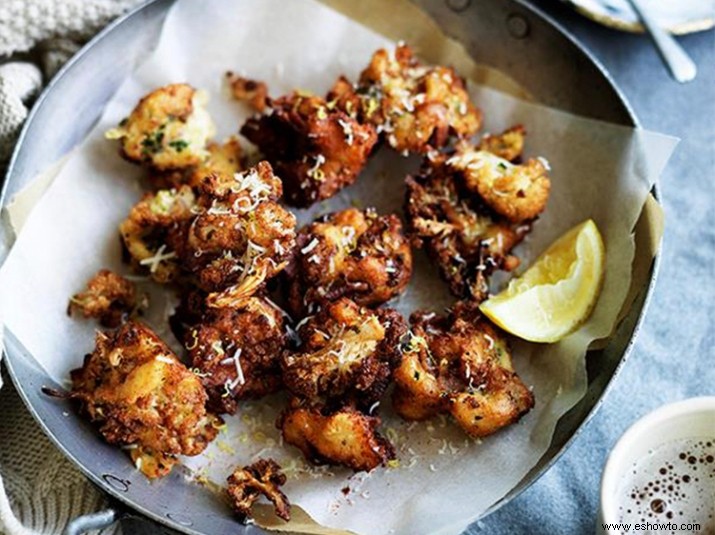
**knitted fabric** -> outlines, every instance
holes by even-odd
[[[81,42],[90,37],[120,13],[139,2],[139,0],[1,0],[0,5],[0,60],[21,52],[33,52],[44,69],[45,79],[49,79],[56,71],[77,49],[75,42]],[[26,104],[41,88],[42,76],[39,69],[31,63],[14,63],[0,68],[0,164],[9,157],[13,144],[28,113]]]
[[[106,508],[107,504],[103,496],[52,444],[29,414],[12,386],[6,383],[0,390],[0,490],[0,533],[11,535],[61,534],[68,521],[80,515]],[[100,532],[105,535],[120,533],[115,526]]]
[[[33,99],[41,89],[43,80],[49,80],[80,46],[85,41],[115,17],[141,0],[0,0],[0,170],[9,156]],[[6,376],[0,376],[0,534],[15,535],[60,534],[72,518],[106,508],[105,498],[52,444],[29,414]],[[117,525],[101,531],[102,535],[118,534],[122,531]],[[17,59],[17,53],[22,53],[23,62]]]

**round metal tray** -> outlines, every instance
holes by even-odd
[[[629,126],[638,124],[627,103],[601,65],[562,28],[523,0],[412,0],[433,17],[448,35],[463,43],[477,62],[499,69],[526,88],[537,101],[569,112]],[[58,387],[9,331],[5,332],[6,361],[12,380],[31,413],[58,448],[100,488],[133,511],[179,531],[192,534],[241,533],[261,533],[260,528],[238,524],[225,504],[209,491],[187,481],[178,469],[164,479],[150,482],[133,467],[119,449],[106,444],[92,426],[80,419],[63,415],[72,409],[67,402],[41,395],[41,386]],[[143,5],[112,24],[86,46],[50,84],[35,105],[17,145],[0,198],[2,206],[48,165],[58,160],[85,137],[100,116],[105,105],[126,77],[157,43],[163,21],[174,0],[157,0]],[[650,283],[646,286],[606,347],[587,355],[588,390],[584,398],[559,421],[549,449],[523,480],[485,514],[502,506],[539,478],[567,447],[598,406],[633,344],[657,270],[657,258],[651,269]],[[0,226],[0,263],[6,256],[13,237],[7,226]],[[95,518],[95,524],[113,521],[117,516],[111,513]],[[86,519],[74,525],[86,527]]]

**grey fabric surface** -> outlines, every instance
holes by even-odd
[[[609,451],[627,428],[638,418],[666,403],[701,395],[715,395],[715,208],[715,31],[683,37],[679,40],[699,66],[699,76],[693,83],[682,86],[671,80],[646,37],[623,34],[597,25],[580,17],[553,0],[541,0],[534,3],[556,18],[571,31],[602,61],[630,102],[643,127],[682,138],[661,180],[661,198],[667,216],[660,273],[648,313],[634,349],[601,408],[572,446],[548,473],[516,499],[468,530],[468,534],[582,534],[595,532],[601,471]]]

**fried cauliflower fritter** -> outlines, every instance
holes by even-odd
[[[232,136],[223,143],[209,142],[206,148],[207,158],[195,166],[179,170],[151,174],[148,179],[156,190],[178,188],[184,184],[196,189],[206,177],[212,174],[218,174],[228,179],[243,170],[243,152],[237,137]]]
[[[127,218],[119,226],[120,234],[131,264],[134,270],[140,273],[148,273],[155,282],[168,283],[178,278],[180,269],[176,252],[166,249],[170,235],[183,233],[193,217],[196,206],[196,198],[190,186],[182,186],[178,189],[162,190],[155,193],[147,193],[131,210]]]
[[[326,404],[330,407],[350,403],[366,410],[381,397],[389,383],[392,372],[399,362],[399,340],[406,330],[405,322],[398,312],[388,309],[370,310],[359,306],[347,298],[342,298],[334,302],[326,303],[321,311],[300,325],[298,332],[302,344],[297,352],[286,352],[282,360],[283,380],[287,388],[296,396],[314,403]]]
[[[258,147],[283,179],[286,202],[294,206],[305,207],[334,195],[344,187],[353,183],[364,166],[371,151],[377,140],[377,134],[372,126],[361,124],[342,111],[330,105],[321,97],[296,92],[274,100],[269,99],[266,113],[248,120],[241,129],[241,133]]]
[[[222,424],[221,419],[205,411],[207,396],[198,378],[185,367],[171,350],[145,325],[130,320],[114,333],[97,333],[95,352],[85,356],[84,367],[71,371],[72,385],[71,398],[79,401],[83,413],[98,426],[101,433],[110,444],[118,444],[128,450],[137,468],[150,478],[166,475],[177,462],[179,455],[199,455],[217,434],[217,428]]]
[[[514,163],[520,160],[524,148],[526,132],[525,128],[521,125],[516,125],[497,135],[488,134],[483,136],[478,145],[478,150],[486,151]]]
[[[323,411],[315,407],[303,406],[294,400],[290,407],[283,412],[277,424],[282,433],[284,441],[299,448],[308,460],[317,464],[329,464],[346,466],[356,471],[369,471],[396,457],[393,446],[376,431],[381,421],[378,417],[369,416],[348,406],[334,411]]]
[[[290,279],[289,299],[291,311],[297,314],[304,313],[314,304],[322,300],[333,300],[343,296],[349,297],[358,304],[368,306],[381,304],[401,293],[408,284],[412,269],[412,256],[409,244],[402,231],[402,224],[396,215],[378,216],[373,209],[362,210],[351,208],[322,217],[302,229],[297,236],[294,262],[285,270]]]
[[[236,307],[262,287],[265,281],[280,273],[288,264],[295,242],[296,217],[278,203],[282,193],[282,184],[267,162],[260,162],[257,166],[226,181],[214,175],[204,180],[200,189],[203,210],[192,223],[187,240],[187,249],[183,254],[188,270],[197,274],[200,287],[210,291],[207,301],[210,307]]]
[[[245,519],[251,517],[251,507],[262,495],[273,503],[276,515],[286,521],[290,520],[290,503],[280,487],[286,483],[286,478],[277,462],[270,459],[260,459],[252,464],[235,470],[227,479],[227,494],[235,511]]]
[[[393,406],[398,414],[408,420],[423,420],[441,413],[451,414],[462,429],[473,437],[483,437],[517,421],[534,406],[533,393],[520,379],[513,368],[509,346],[503,336],[482,316],[474,302],[459,302],[448,317],[419,313],[412,315],[410,337],[403,351],[403,359],[394,376]]]
[[[163,171],[188,168],[200,164],[208,155],[206,148],[207,141],[214,133],[214,125],[205,107],[209,96],[203,91],[198,91],[186,84],[172,84],[157,89],[143,97],[128,117],[121,122],[119,126],[105,133],[108,139],[117,139],[121,141],[121,153],[123,157],[132,162],[146,165],[156,171]]]
[[[549,196],[550,184],[545,159],[529,159],[524,165],[517,165],[491,152],[463,145],[454,156],[447,160],[447,166],[462,174],[463,183],[467,189],[479,195],[491,209],[511,222],[517,223],[534,219],[544,210]]]
[[[268,90],[267,85],[263,82],[245,78],[230,71],[226,73],[226,78],[231,90],[233,96],[237,101],[248,102],[258,113],[263,113],[267,105],[268,95]]]
[[[531,229],[529,223],[513,224],[492,212],[477,195],[469,191],[460,183],[459,178],[446,163],[444,155],[433,155],[426,159],[421,175],[407,178],[406,211],[410,231],[417,246],[425,245],[430,255],[438,265],[442,276],[449,284],[451,291],[458,297],[470,297],[480,301],[488,296],[488,276],[497,269],[511,271],[519,265],[519,259],[509,253]]]
[[[136,310],[146,305],[146,296],[142,296],[138,301],[135,284],[125,278],[106,269],[102,269],[88,281],[86,290],[71,297],[68,309],[70,315],[75,311],[81,313],[84,318],[97,318],[102,326],[109,328],[116,328]]]
[[[345,110],[364,124],[371,124],[383,135],[389,145],[397,151],[425,153],[432,149],[444,147],[451,136],[462,138],[469,137],[479,130],[482,120],[481,111],[472,104],[466,91],[465,83],[451,67],[424,65],[415,58],[410,46],[398,45],[392,56],[385,48],[375,52],[368,67],[362,73],[354,89],[344,77],[338,80],[328,95],[328,99],[336,102],[339,108]]]
[[[213,309],[204,307],[204,296],[194,293],[187,297],[177,311],[177,317],[172,318],[172,323],[181,322],[190,324],[180,333],[191,360],[194,371],[199,375],[209,397],[208,407],[215,413],[236,413],[238,400],[259,398],[278,390],[282,384],[280,370],[280,356],[286,345],[287,339],[282,312],[264,298],[251,297],[239,308],[227,308]]]
[[[135,268],[145,268],[156,282],[165,283],[181,277],[209,293],[207,300],[211,307],[236,307],[257,292],[267,280],[279,273],[287,264],[295,243],[295,217],[277,203],[282,191],[281,182],[267,162],[261,162],[255,167],[236,175],[212,174],[204,177],[194,191],[187,186],[146,195],[132,210],[128,218],[120,226],[122,237]]]

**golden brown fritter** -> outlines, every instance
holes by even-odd
[[[242,148],[237,137],[232,136],[223,143],[209,142],[206,148],[207,152],[207,158],[197,165],[184,169],[150,174],[149,179],[154,189],[165,189],[178,188],[185,184],[194,188],[199,186],[205,177],[212,174],[219,174],[229,179],[243,170]]]
[[[362,409],[366,410],[380,398],[389,383],[393,370],[399,362],[399,340],[406,330],[405,322],[399,313],[390,309],[372,310],[359,306],[347,298],[342,298],[334,302],[325,303],[322,310],[302,323],[297,331],[302,343],[297,352],[286,352],[282,360],[283,380],[286,386],[295,396],[331,407],[351,403]]]
[[[482,120],[481,111],[472,104],[466,91],[465,83],[451,67],[424,65],[415,58],[409,45],[398,45],[393,55],[383,48],[375,52],[368,67],[361,74],[358,82],[353,89],[344,77],[338,80],[328,95],[328,100],[336,102],[338,107],[348,112],[362,123],[374,125],[393,149],[404,153],[413,152],[425,153],[432,149],[444,147],[451,136],[462,138],[471,136],[479,130]]]
[[[526,130],[522,125],[516,125],[497,135],[488,134],[483,136],[478,145],[478,150],[487,151],[500,157],[515,163],[519,161],[523,152],[525,142]]]
[[[381,421],[378,417],[369,416],[350,407],[346,407],[333,411],[321,411],[318,407],[303,406],[294,399],[289,407],[283,412],[277,424],[282,433],[284,441],[299,448],[308,461],[318,464],[329,464],[346,466],[356,471],[369,471],[396,457],[393,446],[376,431]]]
[[[361,210],[351,208],[322,217],[302,229],[297,236],[294,261],[285,271],[290,278],[289,300],[291,311],[297,314],[303,314],[310,310],[311,305],[322,300],[333,300],[346,295],[358,304],[368,306],[381,304],[401,293],[408,284],[412,269],[412,255],[408,240],[404,236],[399,218],[392,214],[380,217],[373,209]]]
[[[446,156],[439,154],[432,154],[425,159],[425,164],[420,175],[407,178],[406,211],[410,231],[417,246],[425,245],[430,255],[439,266],[442,277],[449,283],[451,291],[459,297],[470,297],[481,301],[488,296],[488,275],[499,268],[510,272],[519,265],[519,259],[510,252],[530,230],[530,224],[513,224],[491,211],[483,202],[479,196],[467,190],[461,182],[459,173],[454,173],[445,162]]]
[[[474,303],[460,302],[448,317],[419,313],[413,314],[411,321],[412,328],[403,359],[394,376],[396,385],[393,394],[393,405],[397,413],[407,420],[423,420],[441,413],[451,414],[459,426],[472,437],[483,437],[517,421],[534,406],[533,393],[524,384],[513,369],[509,347],[503,336],[485,319],[481,317]]]
[[[251,465],[236,469],[227,479],[228,484],[227,489],[228,496],[235,511],[245,519],[251,517],[251,507],[262,495],[273,503],[276,515],[286,521],[290,520],[290,504],[287,498],[280,488],[286,482],[286,478],[277,462],[270,459],[260,459]]]
[[[107,269],[102,269],[88,281],[86,290],[71,297],[67,313],[78,312],[86,318],[97,318],[103,327],[112,328],[117,327],[139,308],[146,307],[146,296],[141,296],[138,301],[135,284]]]
[[[182,338],[191,360],[194,372],[200,377],[209,397],[209,407],[213,412],[234,414],[237,409],[237,401],[243,399],[256,399],[278,390],[281,386],[280,359],[287,340],[282,311],[265,299],[251,296],[240,308],[205,309],[203,296],[195,293],[186,297],[177,311],[177,317],[172,318],[172,323],[181,322],[189,324],[188,328],[183,329]]]
[[[181,277],[209,293],[207,300],[211,307],[236,307],[257,292],[267,280],[279,273],[287,264],[295,243],[295,217],[278,203],[282,190],[281,182],[267,162],[261,162],[255,167],[236,175],[212,174],[204,178],[194,191],[187,186],[146,195],[132,210],[128,218],[120,226],[122,237],[135,268],[144,268],[158,282],[164,283]]]
[[[267,85],[263,82],[245,78],[230,71],[226,73],[226,78],[234,98],[239,101],[248,102],[258,113],[263,113],[267,105],[268,93]]]
[[[95,352],[86,356],[83,367],[72,371],[72,398],[80,402],[82,411],[98,428],[108,443],[120,445],[128,450],[137,468],[150,478],[166,475],[177,462],[179,455],[199,455],[216,435],[222,420],[205,410],[207,396],[197,376],[189,371],[169,348],[145,325],[130,320],[114,333],[97,333]]]
[[[107,138],[121,140],[121,155],[130,161],[146,165],[157,171],[162,171],[192,167],[202,162],[208,155],[206,148],[207,140],[214,134],[214,124],[205,108],[208,98],[204,91],[198,91],[186,84],[172,84],[157,89],[143,97],[128,117],[121,122],[119,126],[105,133]]]
[[[344,187],[353,183],[364,166],[377,138],[374,128],[368,125],[362,125],[348,115],[334,106],[329,106],[323,98],[298,92],[268,102],[266,113],[248,120],[241,129],[241,133],[257,146],[274,167],[283,180],[286,202],[295,206],[304,207],[333,196]]]
[[[127,218],[119,226],[121,237],[133,269],[140,273],[148,273],[156,282],[167,283],[177,279],[181,272],[176,253],[168,248],[168,239],[170,234],[183,233],[194,216],[196,205],[196,198],[190,186],[182,186],[178,189],[162,190],[155,193],[147,193],[131,210]]]
[[[515,164],[490,152],[473,147],[462,145],[454,156],[447,160],[447,166],[461,174],[465,186],[468,190],[478,194],[491,209],[511,222],[517,223],[534,219],[545,209],[550,189],[550,182],[547,172],[547,162],[542,159],[530,159],[522,165]]]
[[[202,210],[192,223],[182,257],[189,271],[196,274],[200,287],[211,292],[206,300],[210,307],[231,307],[240,306],[242,301],[255,293],[266,281],[281,272],[288,264],[295,242],[296,217],[278,203],[282,193],[281,180],[274,174],[270,165],[265,161],[226,182],[215,175],[205,179],[200,188],[199,199],[202,204]]]

